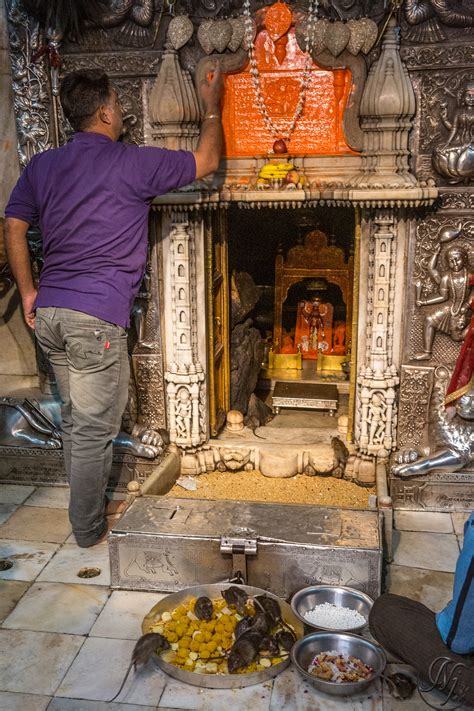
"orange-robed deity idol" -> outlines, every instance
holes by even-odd
[[[311,301],[302,301],[298,304],[296,325],[294,342],[296,347],[300,346],[301,352],[304,359],[316,359],[318,355],[318,351],[326,352],[331,349],[332,340],[333,306],[329,303],[322,303],[320,299],[317,297]]]

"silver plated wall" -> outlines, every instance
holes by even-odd
[[[14,106],[17,127],[19,159],[23,168],[35,154],[53,147],[53,140],[51,126],[51,106],[49,74],[44,61],[32,62],[32,55],[37,52],[44,42],[44,38],[37,23],[28,18],[21,8],[20,0],[6,0],[12,71]]]
[[[473,147],[474,104],[465,93],[474,80],[474,50],[472,43],[473,13],[465,5],[463,18],[461,6],[448,0],[437,3],[424,2],[424,8],[431,8],[429,15],[421,13],[422,3],[412,3],[403,10],[401,55],[409,71],[417,101],[417,112],[411,140],[412,168],[419,179],[439,185],[440,193],[434,210],[413,212],[410,222],[405,300],[406,318],[403,343],[397,445],[400,449],[430,447],[429,422],[434,420],[436,407],[433,390],[435,368],[441,365],[452,371],[458,357],[466,327],[470,319],[468,276],[474,268],[474,180]],[[390,485],[395,506],[401,508],[453,508],[472,505],[473,497],[471,475],[430,473],[425,480],[404,482],[394,476]],[[453,249],[464,255],[462,268],[456,272],[450,265],[450,254]]]

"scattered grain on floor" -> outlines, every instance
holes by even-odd
[[[309,477],[301,474],[290,478],[275,478],[265,477],[259,471],[241,472],[223,472],[214,471],[195,477],[198,487],[196,491],[189,491],[176,484],[168,493],[167,496],[183,498],[218,499],[265,502],[269,503],[312,504],[353,508],[368,508],[368,496],[375,493],[375,487],[362,487],[352,482],[331,477]]]

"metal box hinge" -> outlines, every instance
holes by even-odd
[[[242,582],[244,585],[247,581],[247,556],[253,555],[257,555],[257,540],[249,538],[226,536],[221,537],[220,550],[222,554],[228,554],[232,555],[232,569],[231,580]]]

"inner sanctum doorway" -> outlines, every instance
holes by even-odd
[[[211,375],[211,432],[214,437],[224,423],[226,411],[237,409],[246,414],[251,392],[271,404],[271,395],[276,382],[295,382],[309,384],[335,384],[346,413],[352,418],[354,384],[350,376],[355,370],[357,311],[354,300],[357,293],[359,215],[354,208],[306,207],[263,207],[259,209],[244,209],[235,204],[214,213],[208,224],[208,298],[209,325],[213,335],[209,338]]]

